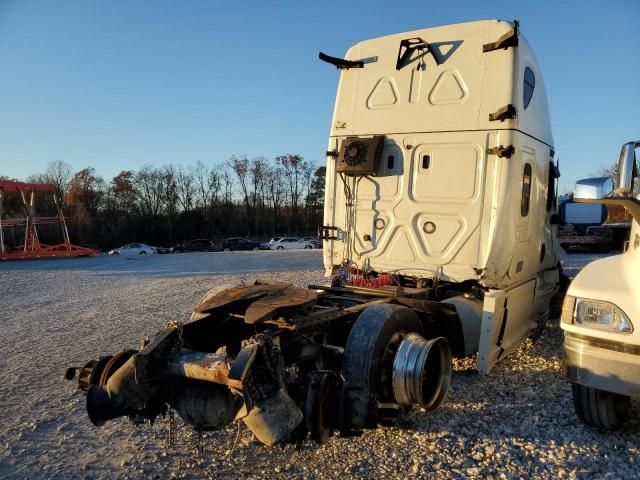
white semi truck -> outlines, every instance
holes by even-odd
[[[330,132],[325,208],[325,267],[330,274],[346,269],[355,272],[389,273],[413,280],[412,286],[431,286],[429,298],[454,305],[460,318],[466,356],[478,352],[478,369],[485,374],[548,316],[548,305],[559,283],[559,250],[551,220],[556,212],[554,150],[545,87],[533,51],[514,23],[499,21],[480,21],[399,34],[358,43],[347,52],[347,63],[335,63],[342,69]],[[440,293],[457,289],[457,295],[433,293],[436,284]]]
[[[438,27],[382,37],[358,43],[342,58],[319,56],[341,70],[329,140],[324,225],[324,262],[332,286],[295,287],[289,284],[257,281],[255,285],[212,290],[197,307],[190,321],[171,323],[139,351],[128,350],[67,370],[68,379],[79,373],[79,387],[87,392],[87,412],[95,425],[126,415],[135,420],[152,419],[171,408],[198,430],[219,429],[235,419],[242,419],[259,440],[268,445],[310,436],[323,443],[335,428],[347,435],[403,416],[416,403],[435,410],[444,400],[450,380],[451,357],[477,354],[477,369],[484,374],[548,319],[550,301],[558,289],[561,272],[552,219],[556,212],[556,168],[546,95],[539,66],[517,23],[490,20]]]
[[[628,416],[631,397],[640,397],[640,200],[632,196],[634,178],[638,175],[635,152],[640,145],[639,141],[623,145],[618,168],[618,185],[614,193],[612,178],[587,179],[577,182],[573,197],[579,202],[624,206],[632,216],[631,238],[624,253],[593,261],[582,269],[569,286],[563,305],[561,326],[565,333],[564,348],[564,374],[571,382],[576,413],[582,422],[595,427],[607,429],[619,428]]]

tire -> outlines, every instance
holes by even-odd
[[[278,245],[277,250],[284,250],[284,247],[283,246],[279,246]]]
[[[404,306],[385,304],[369,306],[360,314],[350,332],[346,344],[342,368],[343,374],[350,390],[351,410],[345,417],[351,419],[351,427],[375,427],[380,420],[375,407],[370,400],[374,396],[381,402],[395,403],[392,385],[392,366],[396,350],[406,334],[413,332],[423,334],[422,324],[415,312]]]
[[[573,383],[572,390],[575,410],[578,417],[583,423],[596,428],[608,430],[614,430],[620,428],[628,416],[630,405],[630,397]]]
[[[304,249],[312,249],[312,246],[310,245],[306,245],[305,244]]]
[[[147,252],[146,251],[143,251],[139,252],[139,255],[147,255]]]
[[[260,249],[257,247],[252,247],[251,251],[252,250],[253,251],[257,251]]]
[[[228,247],[226,247],[222,250],[225,252],[229,252],[232,250]]]

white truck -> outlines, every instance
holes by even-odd
[[[341,70],[328,147],[323,258],[332,285],[301,288],[284,283],[257,281],[255,285],[212,290],[196,308],[190,321],[171,323],[139,351],[128,350],[67,370],[69,380],[79,372],[79,387],[87,392],[87,412],[95,426],[126,414],[135,420],[152,419],[171,408],[198,430],[219,429],[240,418],[260,441],[268,445],[307,436],[324,443],[335,428],[348,435],[403,416],[416,403],[435,410],[444,400],[450,380],[451,357],[477,355],[477,369],[484,374],[548,319],[550,301],[558,289],[560,276],[559,249],[554,233],[557,174],[546,95],[539,66],[517,23],[489,20],[438,27],[382,37],[358,43],[342,58],[319,56]]]
[[[428,299],[454,304],[461,322],[465,356],[478,352],[478,370],[485,373],[547,318],[549,302],[559,285],[559,250],[551,220],[556,212],[554,149],[543,77],[528,42],[518,31],[518,25],[502,21],[482,21],[447,26],[389,36],[358,43],[347,52],[347,60],[333,59],[342,71],[330,130],[324,224],[324,263],[328,274],[342,273],[342,277],[391,273],[418,287],[430,287]]]
[[[579,202],[624,206],[632,215],[631,238],[624,253],[593,261],[583,268],[569,286],[563,305],[561,323],[565,335],[563,374],[571,381],[575,410],[580,420],[591,426],[606,429],[615,429],[620,427],[628,416],[631,397],[640,395],[640,200],[630,195],[633,190],[633,180],[638,174],[635,151],[640,145],[638,141],[623,145],[618,168],[618,185],[612,195],[613,183],[611,178],[588,179],[577,182],[574,193],[575,200]]]

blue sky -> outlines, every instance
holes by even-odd
[[[319,50],[339,57],[358,40],[414,29],[485,18],[520,19],[522,31],[535,50],[544,75],[551,110],[555,144],[561,163],[561,190],[569,189],[574,181],[616,161],[621,143],[640,138],[640,1],[520,1],[391,2],[335,1],[311,2],[134,1],[60,0],[54,1],[0,0],[0,175],[22,178],[45,169],[47,162],[64,159],[76,170],[92,165],[108,180],[123,169],[135,169],[144,164],[222,162],[233,154],[270,157],[284,153],[300,153],[308,159],[323,162],[338,76],[336,69],[317,60]]]

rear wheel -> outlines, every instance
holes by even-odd
[[[284,247],[283,246],[279,246],[278,245],[277,250],[284,250]]]
[[[226,247],[222,250],[225,252],[229,252],[232,250],[228,247]]]
[[[143,251],[139,252],[139,255],[147,255],[147,252],[146,251]]]
[[[397,349],[408,333],[414,332],[422,335],[423,331],[420,321],[416,313],[404,306],[385,304],[371,306],[364,310],[357,319],[347,339],[342,369],[350,392],[350,412],[344,416],[349,419],[353,427],[373,427],[385,417],[378,415],[377,407],[371,400],[375,398],[379,403],[396,404],[392,383],[393,363]]]
[[[312,249],[312,246],[310,245],[306,245],[305,244],[304,249]]]
[[[620,428],[628,416],[630,404],[630,397],[573,383],[572,388],[575,410],[578,417],[583,423],[600,429],[613,430]]]

